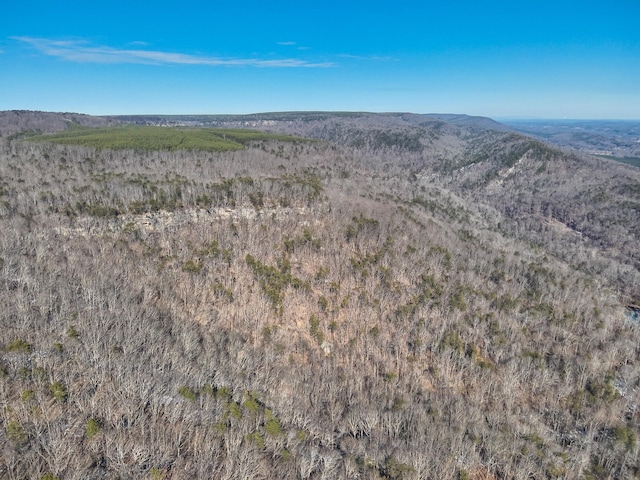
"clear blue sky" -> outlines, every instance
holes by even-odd
[[[389,111],[463,113],[501,118],[640,118],[640,0],[436,1],[247,1],[241,2],[89,1],[5,1],[0,16],[0,110],[15,109],[82,112],[91,114],[210,113],[243,113],[298,110]]]

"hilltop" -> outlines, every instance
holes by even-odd
[[[0,112],[0,273],[0,365],[3,411],[0,433],[0,476],[25,478],[367,478],[389,479],[630,478],[639,473],[639,326],[626,308],[640,299],[640,168],[559,148],[481,117],[398,113],[298,112],[229,116],[136,116],[101,118],[34,112]],[[203,133],[238,143],[229,149],[206,149],[189,142],[145,149],[140,138],[196,138]]]
[[[515,120],[509,122],[510,127],[562,147],[568,147],[586,153],[619,160],[640,167],[640,121],[622,120]]]
[[[116,124],[117,122],[105,118],[73,113],[62,113],[31,111],[21,110],[23,111],[6,111],[0,112],[0,137],[4,137],[17,134],[24,133],[59,132],[67,129],[70,124],[84,125],[90,127],[102,127]]]

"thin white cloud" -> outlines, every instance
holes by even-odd
[[[276,42],[277,45],[282,46],[287,46],[296,47],[297,50],[302,51],[310,50],[311,48],[312,47],[304,46],[298,46],[297,42],[293,41],[279,41],[281,42]]]
[[[341,58],[369,61],[395,61],[398,59],[388,56],[364,56],[349,54],[338,54],[337,56]]]
[[[16,40],[28,44],[45,55],[51,56],[78,63],[128,64],[175,65],[235,66],[274,68],[325,68],[337,66],[332,62],[322,62],[316,63],[298,59],[286,58],[280,59],[240,58],[223,58],[139,49],[121,49],[105,46],[92,46],[83,41],[71,40],[56,40],[28,37],[11,37]]]

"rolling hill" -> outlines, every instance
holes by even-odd
[[[0,478],[351,478],[396,479],[631,478],[640,472],[638,436],[640,394],[639,327],[627,308],[640,299],[640,170],[628,165],[560,149],[481,118],[443,115],[297,112],[234,116],[74,117],[73,122],[98,127],[90,133],[101,142],[83,143],[72,129],[47,139],[19,133],[25,130],[59,133],[70,115],[32,112],[0,113],[0,309],[0,398],[4,406],[0,432]],[[197,137],[204,128],[208,136],[250,138],[228,149],[178,148],[145,148],[139,138],[154,139],[159,131]],[[114,144],[113,133],[135,131],[136,141]]]

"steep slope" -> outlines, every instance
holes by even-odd
[[[640,169],[617,162],[560,149],[523,135],[494,127],[491,120],[461,115],[360,114],[345,115],[319,118],[302,116],[291,122],[276,122],[263,128],[284,133],[290,132],[339,144],[367,157],[367,167],[403,176],[409,173],[419,180],[420,185],[438,185],[467,199],[492,208],[504,215],[496,226],[509,235],[534,243],[581,268],[586,268],[620,291],[627,302],[640,298],[640,199]]]
[[[457,114],[428,114],[429,117],[444,121],[453,124],[460,126],[485,130],[492,130],[504,132],[514,131],[512,127],[505,125],[487,117],[463,115]]]
[[[558,150],[540,142],[512,135],[508,135],[479,147],[473,147],[464,154],[465,161],[458,164],[445,175],[437,175],[436,182],[470,199],[495,208],[506,216],[500,227],[509,234],[533,242],[560,257],[605,279],[630,298],[640,298],[640,254],[637,246],[640,242],[640,169],[616,162]],[[421,174],[427,182],[434,178],[432,169],[427,167]]]

